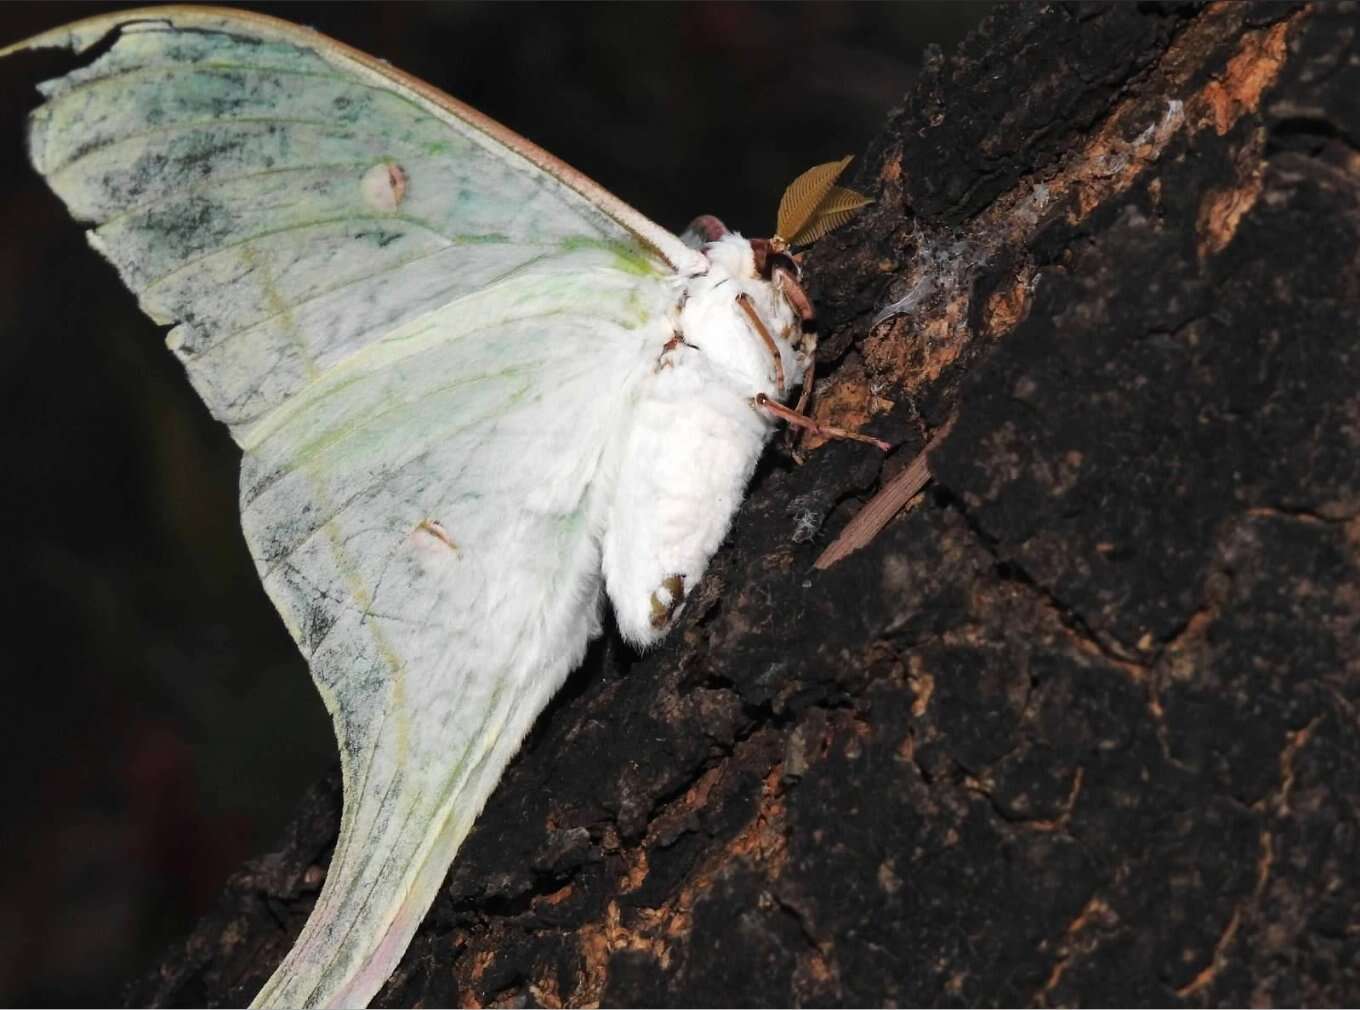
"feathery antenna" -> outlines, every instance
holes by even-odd
[[[778,212],[776,234],[771,241],[777,252],[792,245],[809,244],[848,221],[856,211],[874,201],[855,191],[835,184],[854,157],[849,155],[838,161],[822,164],[805,171],[788,186],[781,199]]]

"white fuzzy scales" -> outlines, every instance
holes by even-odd
[[[695,587],[726,533],[772,426],[769,414],[754,405],[759,392],[781,401],[789,390],[777,385],[773,356],[735,300],[740,292],[750,297],[780,351],[782,376],[801,376],[806,362],[789,341],[802,325],[788,302],[772,285],[756,276],[750,242],[731,234],[706,247],[707,268],[686,280],[674,334],[656,356],[654,367],[638,383],[635,404],[617,447],[618,460],[603,524],[603,568],[609,596],[622,634],[637,645],[650,645],[670,629],[687,593]]]
[[[316,33],[244,12],[171,7],[97,17],[16,46],[87,49],[116,31],[116,40],[88,65],[46,85],[29,134],[33,161],[156,321],[175,325],[168,340],[206,404],[242,445],[242,524],[264,585],[304,655],[335,724],[346,794],[338,844],[316,907],[289,955],[255,999],[258,1006],[366,1005],[398,963],[466,834],[531,725],[598,633],[606,593],[628,640],[648,646],[668,632],[725,535],[772,425],[756,396],[784,400],[806,364],[798,317],[776,285],[757,277],[749,242],[729,235],[697,252],[520,138],[424,85]],[[759,324],[736,302],[746,296]]]

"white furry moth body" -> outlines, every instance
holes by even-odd
[[[625,639],[646,647],[667,633],[726,533],[781,404],[810,366],[813,342],[801,329],[809,310],[781,240],[755,244],[706,222],[688,245],[519,137],[426,85],[317,33],[243,11],[167,6],[108,15],[54,30],[10,49],[108,46],[89,64],[41,87],[46,100],[30,119],[30,158],[156,322],[174,325],[167,339],[203,400],[243,449],[240,501],[246,538],[266,589],[304,655],[333,720],[342,760],[345,802],[338,844],[318,903],[294,947],[254,1002],[261,1006],[364,1006],[396,966],[467,832],[532,723],[598,634],[606,594]],[[859,197],[837,188],[821,229]],[[804,184],[825,196],[839,169]]]

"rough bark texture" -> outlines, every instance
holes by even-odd
[[[880,202],[808,258],[831,371],[819,409],[902,445],[885,461],[864,445],[820,446],[801,467],[772,453],[681,634],[641,661],[606,643],[545,715],[476,828],[381,1005],[1349,1004],[1360,1000],[1360,399],[1360,83],[1354,6],[1009,7],[927,73],[879,139],[860,181]],[[338,822],[338,782],[318,787],[279,851],[243,869],[197,932],[128,993],[133,1004],[244,1004],[282,955],[307,914]],[[956,424],[931,462],[936,484],[870,546],[822,574],[810,563],[861,503],[952,416]],[[870,328],[874,315],[895,301],[906,311]]]

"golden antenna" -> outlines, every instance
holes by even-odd
[[[786,189],[781,199],[778,212],[776,234],[770,242],[777,252],[791,246],[811,243],[848,221],[856,211],[874,201],[853,190],[835,184],[854,156],[847,156],[839,161],[817,165],[798,176]]]

